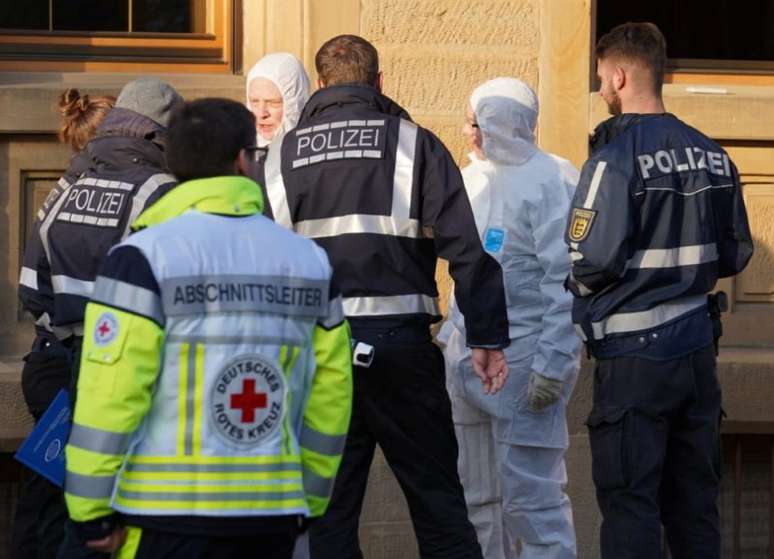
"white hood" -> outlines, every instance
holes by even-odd
[[[281,125],[277,130],[274,137],[280,137],[290,130],[296,127],[302,110],[310,96],[310,81],[302,64],[294,55],[287,53],[275,53],[264,56],[249,71],[246,82],[246,104],[250,109],[249,98],[250,83],[257,78],[266,78],[275,84],[282,95],[284,116]],[[268,145],[270,141],[257,134],[258,145],[263,146]]]
[[[499,77],[481,84],[472,93],[470,101],[483,137],[482,150],[487,159],[495,163],[506,165],[521,165],[532,157],[536,151],[534,132],[537,123],[538,111],[538,100],[532,89],[519,79],[505,77]]]

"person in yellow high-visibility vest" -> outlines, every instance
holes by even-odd
[[[101,271],[86,312],[85,335],[73,428],[67,448],[66,498],[72,530],[85,547],[128,557],[226,558],[239,556],[288,557],[305,519],[321,515],[327,506],[347,433],[352,404],[351,343],[339,293],[331,280],[331,268],[323,249],[261,216],[262,198],[257,184],[239,174],[255,139],[254,116],[242,105],[222,99],[205,99],[185,104],[171,119],[167,151],[169,167],[182,183],[140,216],[133,226],[137,232],[112,250]]]

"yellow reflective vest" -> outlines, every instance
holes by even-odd
[[[346,437],[352,405],[350,330],[343,316],[341,297],[331,281],[331,269],[323,249],[262,217],[260,191],[256,184],[242,177],[221,177],[182,183],[141,215],[134,227],[141,230],[112,249],[96,282],[94,295],[86,310],[84,341],[73,426],[66,450],[67,468],[65,495],[71,518],[84,523],[118,511],[135,515],[200,515],[204,516],[321,515],[327,506]]]

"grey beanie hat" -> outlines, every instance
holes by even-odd
[[[166,83],[155,78],[143,77],[127,83],[121,91],[116,102],[116,107],[127,109],[146,116],[165,128],[168,127],[171,112],[179,105],[183,103],[183,99],[175,89]]]

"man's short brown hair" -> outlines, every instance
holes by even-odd
[[[655,24],[647,22],[635,23],[630,22],[617,26],[599,39],[596,48],[596,56],[598,60],[613,57],[619,57],[628,61],[643,64],[653,74],[655,90],[660,91],[663,83],[666,60],[666,41],[663,35]]]
[[[325,86],[350,83],[374,86],[377,81],[379,70],[378,53],[373,45],[361,37],[354,35],[339,35],[325,42],[315,55],[315,65],[319,78]]]

